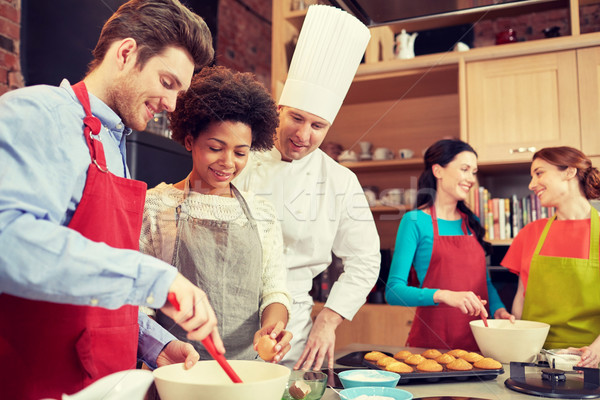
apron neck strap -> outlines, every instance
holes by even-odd
[[[435,208],[435,206],[431,206],[430,211],[432,219],[433,229],[434,233],[434,237],[440,236],[439,235],[438,225],[437,218]],[[465,214],[459,210],[459,214],[461,217],[461,230],[462,228],[464,234],[467,235],[471,235],[470,229],[469,228],[467,224],[467,218]]]
[[[102,124],[100,120],[92,114],[91,109],[88,92],[84,82],[82,80],[76,84],[71,86],[77,98],[83,107],[85,114],[83,121],[84,125],[84,135],[93,163],[103,172],[108,172],[104,153],[102,145],[100,141],[95,139],[92,135],[97,136],[100,132]]]

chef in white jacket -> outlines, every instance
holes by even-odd
[[[345,319],[351,320],[362,305],[377,280],[380,266],[380,243],[373,217],[361,186],[355,174],[332,159],[319,149],[342,104],[370,38],[369,30],[354,17],[342,10],[322,4],[309,7],[296,47],[286,82],[279,101],[280,122],[274,149],[269,152],[252,154],[244,171],[234,182],[239,189],[253,192],[270,200],[275,207],[282,224],[284,240],[284,255],[288,270],[287,285],[294,301],[287,329],[293,333],[292,347],[281,363],[290,367],[308,369],[320,369],[326,358],[329,369],[334,366],[335,329]],[[333,285],[324,308],[312,324],[311,315],[313,301],[309,293],[314,278],[328,267],[332,260],[332,252],[343,261],[343,272]]]

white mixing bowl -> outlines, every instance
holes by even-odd
[[[520,320],[516,320],[514,324],[508,320],[500,319],[489,319],[488,322],[489,327],[485,327],[482,320],[476,320],[470,322],[471,329],[479,348],[484,356],[493,358],[502,363],[508,363],[512,361],[519,362],[531,362],[535,361],[537,356],[540,352],[548,334],[550,325],[545,323],[532,321]]]
[[[162,400],[281,400],[291,371],[286,367],[277,364],[267,363],[261,361],[229,360],[230,365],[244,383],[238,384],[233,383],[216,361],[199,361],[195,366],[187,371],[181,363],[158,368],[153,371],[157,390]]]

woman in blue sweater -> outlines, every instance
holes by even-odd
[[[477,154],[471,146],[459,140],[441,140],[429,147],[424,156],[425,168],[419,179],[416,209],[405,214],[398,229],[395,248],[386,290],[386,299],[390,305],[416,306],[417,310],[407,342],[407,346],[446,349],[459,348],[472,351],[479,350],[470,329],[469,321],[491,314],[496,318],[515,319],[506,310],[487,274],[485,256],[491,246],[483,240],[485,231],[473,213],[465,204],[469,191],[476,182]]]

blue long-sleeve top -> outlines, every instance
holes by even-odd
[[[407,285],[408,278],[411,266],[414,266],[419,282],[423,282],[430,263],[433,247],[433,227],[430,215],[421,210],[413,210],[404,215],[398,228],[394,252],[386,288],[386,299],[389,304],[407,306],[433,306],[439,304],[434,302],[433,295],[439,289],[433,288],[412,287]],[[445,220],[438,218],[438,228],[440,236],[447,236],[464,235],[462,228],[462,220]],[[491,281],[490,274],[486,272],[490,311],[493,317],[496,310],[505,307]]]
[[[80,305],[92,305],[115,309],[125,304],[159,307],[165,303],[168,290],[176,275],[176,269],[164,262],[134,250],[119,249],[89,240],[67,226],[81,199],[90,162],[90,154],[83,135],[83,108],[76,98],[68,81],[64,80],[59,87],[42,85],[29,87],[9,92],[0,97],[0,292],[29,299]],[[99,99],[90,94],[91,110],[103,122],[99,136],[104,148],[108,169],[117,176],[129,177],[126,163],[125,140],[129,132],[117,114]],[[174,337],[141,313],[138,319],[140,326],[139,353],[147,364],[153,366],[159,351]]]

